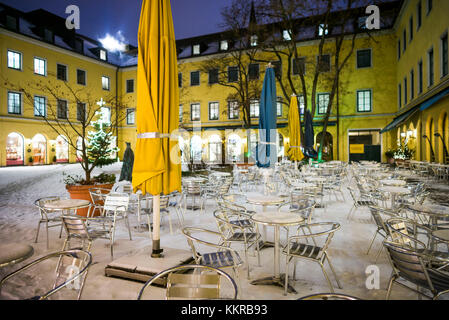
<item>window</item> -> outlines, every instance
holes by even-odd
[[[238,76],[238,67],[232,66],[233,67],[228,67],[228,82],[237,82],[239,77]]]
[[[191,86],[196,86],[200,85],[200,72],[198,71],[193,71],[192,73],[191,71],[190,78]]]
[[[421,26],[422,24],[422,4],[420,0],[417,5],[417,29],[418,31]]]
[[[217,102],[210,102],[209,105],[209,120],[218,120],[219,118],[219,103]]]
[[[15,17],[8,15],[6,17],[6,24],[7,28],[17,30],[18,28],[18,19]]]
[[[258,39],[257,35],[252,35],[250,39],[250,46],[255,47],[253,46],[257,46],[258,40]]]
[[[306,72],[305,62],[305,58],[303,57],[304,58],[293,59],[293,67],[292,69],[293,75],[305,74]]]
[[[299,109],[300,115],[303,115],[304,114],[305,104],[304,95],[300,95],[298,98],[299,104]]]
[[[412,100],[414,99],[415,91],[415,74],[413,68],[410,73],[410,99]]]
[[[433,7],[433,1],[431,0],[427,0],[427,15],[430,13]]]
[[[21,53],[9,50],[8,51],[8,68],[19,70],[23,69],[22,68],[22,55]]]
[[[110,81],[109,77],[103,76],[102,77],[102,86],[103,90],[108,90],[109,92],[110,88]]]
[[[179,122],[182,122],[183,120],[183,106],[181,103],[179,106]]]
[[[44,117],[46,116],[46,98],[41,96],[35,96],[34,99],[34,114],[35,116]]]
[[[194,45],[193,45],[192,49],[193,55],[199,55],[200,53],[200,45],[198,44]]]
[[[418,64],[418,94],[421,94],[423,91],[423,63],[421,59]]]
[[[434,82],[434,52],[433,48],[428,51],[428,85],[429,87],[433,86]]]
[[[133,108],[128,108],[127,111],[126,117],[127,125],[134,125],[135,123],[135,109]]]
[[[290,41],[291,39],[291,32],[292,34],[291,30],[283,30],[283,39],[286,41]]]
[[[277,100],[277,113],[276,111],[277,117],[282,117],[283,113],[281,112],[283,111],[282,104],[282,97],[278,97]]]
[[[362,50],[358,50],[357,53],[357,68],[367,68],[372,66],[371,63],[371,49],[366,49]]]
[[[322,24],[321,23],[318,27],[318,36],[321,36],[326,35],[330,32],[329,31],[328,25]]]
[[[191,121],[200,121],[200,104],[198,103],[194,103],[196,104],[191,104]]]
[[[68,118],[68,114],[67,101],[58,99],[57,102],[57,115],[58,119],[66,119]]]
[[[215,84],[219,82],[219,76],[218,69],[212,69],[210,70],[209,71],[209,84]]]
[[[236,101],[228,101],[228,119],[238,119],[239,114],[238,109],[238,102]]]
[[[363,29],[362,30],[366,29],[366,23],[367,17],[365,16],[361,17],[359,17],[358,20],[358,25],[359,29]]]
[[[77,102],[77,120],[81,122],[85,121],[87,120],[86,109],[86,104],[81,102]]]
[[[35,57],[34,60],[34,73],[40,75],[46,76],[46,60],[39,58]]]
[[[399,108],[403,107],[402,106],[402,86],[400,83],[398,86],[398,100]]]
[[[126,92],[129,93],[133,93],[134,91],[134,79],[128,79],[130,80],[126,80]]]
[[[414,32],[413,25],[413,17],[410,17],[409,24],[409,41],[411,42],[413,39],[414,34],[413,30]]]
[[[400,59],[401,55],[401,42],[402,41],[398,40],[397,48],[398,52],[398,60]]]
[[[53,43],[54,41],[54,34],[52,30],[45,28],[44,31],[44,40],[48,42]]]
[[[223,51],[227,51],[228,49],[228,42],[227,40],[224,40],[220,41],[220,50]]]
[[[107,61],[107,52],[104,50],[100,50],[100,59],[104,61]]]
[[[318,66],[320,72],[329,72],[331,68],[330,55],[327,54],[327,55],[318,56],[317,58]]]
[[[255,118],[259,117],[260,107],[259,101],[257,100],[251,100],[250,103],[250,116],[251,118]]]
[[[371,112],[372,110],[372,91],[370,90],[358,90],[357,93],[357,112]]]
[[[318,103],[318,114],[326,114],[329,103],[329,99],[330,95],[327,93],[318,93],[317,97]]]
[[[82,85],[86,85],[86,71],[79,69],[77,69],[77,84]]]
[[[403,52],[405,52],[407,47],[407,42],[406,29],[404,29],[403,34]]]
[[[57,79],[65,81],[67,81],[67,66],[59,64],[57,64]]]
[[[8,92],[8,113],[11,114],[21,114],[22,99],[21,94],[22,93],[12,92]]]
[[[408,101],[408,88],[407,77],[405,77],[404,80],[404,105],[407,105]]]
[[[448,75],[449,69],[448,71],[449,66],[448,57],[448,33],[446,32],[441,38],[441,76],[444,77],[447,75]]]
[[[249,80],[258,80],[259,78],[259,64],[249,64],[248,71]]]

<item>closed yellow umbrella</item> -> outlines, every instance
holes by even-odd
[[[291,161],[301,161],[304,157],[304,156],[301,150],[301,130],[299,114],[298,109],[298,105],[297,98],[294,94],[291,99],[288,118],[288,122],[290,137],[290,145],[288,155]]]
[[[177,138],[170,139],[168,135],[177,130],[179,126],[179,107],[178,74],[176,48],[170,0],[143,0],[138,35],[137,103],[137,140],[132,180],[134,191],[141,190],[143,194],[153,194],[153,256],[158,257],[162,251],[160,247],[160,221],[159,202],[161,193],[166,194],[176,191],[181,191],[181,167],[179,161],[179,150]],[[170,154],[177,154],[178,159],[170,159]]]

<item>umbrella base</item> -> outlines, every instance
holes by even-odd
[[[163,249],[160,248],[160,240],[153,240],[153,247],[151,255],[152,258],[161,258],[164,256],[162,255]]]
[[[271,285],[279,287],[284,288],[285,284],[285,274],[280,274],[280,277],[275,277],[273,276],[255,280],[250,283],[253,285]],[[294,288],[290,283],[290,280],[287,286],[287,292],[296,294],[297,292]]]

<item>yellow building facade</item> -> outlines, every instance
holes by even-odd
[[[448,145],[448,120],[449,99],[445,95],[449,81],[444,68],[444,41],[449,22],[445,15],[449,8],[447,1],[433,1],[433,6],[427,15],[427,0],[397,2],[397,16],[389,28],[357,35],[353,54],[341,74],[338,100],[334,104],[327,131],[331,138],[329,154],[335,159],[346,161],[367,158],[385,161],[385,151],[395,147],[399,138],[406,138],[410,146],[416,149],[415,160],[431,160],[430,144],[422,136],[430,137],[436,161],[445,162],[443,141]],[[84,42],[83,47],[69,46],[64,35],[54,34],[52,40],[27,30],[26,14],[8,8],[0,13],[0,69],[2,80],[0,91],[0,166],[56,163],[77,161],[77,153],[60,138],[41,117],[35,115],[36,106],[9,85],[44,80],[62,88],[66,85],[90,96],[89,101],[114,100],[126,108],[126,116],[118,122],[116,132],[119,159],[123,156],[126,142],[130,142],[133,150],[136,142],[135,116],[137,67],[136,50],[120,54],[108,53],[98,42],[76,34],[70,36]],[[207,72],[199,72],[199,83],[192,85],[191,79],[207,59],[218,59],[221,54],[209,52],[194,54],[195,47],[202,37],[180,41],[178,61],[181,76],[180,93],[180,143],[185,161],[189,157],[211,163],[251,161],[251,150],[257,139],[258,117],[251,118],[251,130],[244,129],[241,114],[234,118],[229,111],[231,89],[215,84],[210,85]],[[277,145],[279,156],[284,156],[289,146],[289,135],[287,123],[288,104],[279,104]],[[318,53],[318,39],[297,42],[302,56],[312,65]],[[428,86],[428,53],[432,47],[434,56],[434,83]],[[314,116],[315,141],[319,142],[324,115],[317,112]],[[323,98],[331,90],[323,82],[318,84],[317,93]],[[76,103],[67,101],[68,117],[76,118]],[[413,37],[406,31],[407,47],[403,50],[403,30],[408,30],[413,15]],[[266,65],[259,63],[259,82],[261,88]],[[420,93],[418,82],[420,60],[422,63],[423,85]],[[360,68],[358,58],[363,55],[369,56],[369,63]],[[351,35],[345,39],[342,55],[351,47]],[[57,79],[61,66],[66,67],[66,80]],[[78,70],[84,71],[85,84],[78,84]],[[357,152],[351,145],[364,145],[364,155]],[[332,39],[323,48],[332,56]],[[420,2],[422,11],[419,29],[417,13]],[[272,59],[265,53],[260,54],[264,60]],[[42,97],[42,93],[37,89],[33,96]],[[300,86],[299,76],[293,76],[294,81]],[[108,79],[108,90],[104,88],[104,78]],[[282,64],[282,74],[287,72],[287,66]],[[404,78],[408,78],[406,91],[404,89]],[[61,88],[61,100],[66,95]],[[414,90],[413,97],[410,88],[411,82]],[[407,103],[403,98],[407,90]],[[278,97],[282,93],[278,85]],[[310,79],[312,71],[305,76]],[[441,133],[441,139],[434,134]]]

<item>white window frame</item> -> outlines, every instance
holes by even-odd
[[[230,100],[232,101],[228,101],[228,120],[238,120],[239,118],[238,105],[238,101],[234,100]],[[233,117],[230,116],[232,115]],[[234,116],[235,114],[235,118]]]
[[[57,119],[64,120],[68,120],[69,116],[69,104],[67,100],[63,99],[57,99],[56,104],[56,115]],[[60,118],[59,115],[59,101],[63,101],[66,102],[66,117],[64,118]]]
[[[7,62],[7,67],[10,69],[14,70],[18,70],[22,71],[23,69],[23,56],[22,52],[16,51],[17,50],[7,49],[7,56],[6,54]],[[11,67],[9,64],[9,54],[10,52],[19,55],[20,60],[19,62],[20,66],[19,68]]]
[[[129,125],[135,125],[136,115],[136,109],[134,108],[127,108],[126,111],[126,124]],[[129,114],[132,113],[133,113],[133,123],[129,122]]]
[[[22,115],[23,113],[23,96],[21,92],[19,92],[8,90],[6,97],[7,99],[7,112],[8,114],[17,115]],[[9,94],[18,94],[20,99],[20,112],[18,113],[13,113],[9,111]]]
[[[292,32],[289,28],[288,30],[283,30],[283,40],[286,41],[291,41],[292,38],[291,37]]]
[[[220,43],[220,51],[227,51],[229,48],[229,44],[228,40],[221,40]]]
[[[196,45],[192,45],[192,55],[200,55],[201,51],[201,49],[200,44],[194,44]]]
[[[190,120],[193,121],[201,121],[201,104],[199,103],[191,103],[190,106],[190,111],[191,115]],[[193,111],[194,111],[193,107],[199,106],[198,107],[198,119],[197,119],[193,117],[194,113]]]
[[[250,38],[250,46],[253,47],[257,46],[258,44],[258,36],[256,35],[252,35]]]
[[[134,93],[135,91],[135,83],[136,83],[134,78],[130,78],[132,79],[126,79],[125,84],[126,82],[126,93]],[[128,81],[133,81],[133,91],[128,91]]]
[[[102,89],[108,91],[110,91],[111,87],[111,85],[110,78],[106,76],[102,76]],[[107,83],[108,85],[106,89],[104,85],[104,80],[107,79]]]
[[[209,120],[214,121],[219,120],[220,116],[220,112],[219,103],[218,101],[212,101],[208,103],[208,106]],[[217,117],[213,119],[211,117],[211,105],[214,105],[214,109],[216,107],[217,110],[216,115]]]
[[[316,100],[317,98],[317,114],[320,115],[325,115],[327,111],[327,108],[329,104],[330,102],[330,93],[326,92],[319,92],[321,93],[317,93]],[[326,110],[322,114],[320,111],[320,96],[327,96],[328,98],[328,105],[326,106]]]
[[[33,64],[34,70],[33,70],[35,75],[45,76],[46,78],[47,74],[47,59],[35,56],[34,56],[33,60]],[[36,72],[36,60],[42,61],[44,64],[44,70],[43,74],[41,73]]]
[[[318,30],[318,36],[328,35],[329,33],[329,25],[324,25],[326,24],[322,23],[320,25],[319,23]]]
[[[283,105],[282,101],[283,103],[282,97],[277,97],[276,102],[276,116],[278,117],[282,117],[283,115]],[[279,112],[280,110],[280,114]]]
[[[105,61],[107,61],[107,51],[103,49],[100,49],[99,54],[100,60]]]
[[[34,95],[33,104],[33,112],[35,117],[41,117],[45,118],[47,114],[47,97],[44,96]],[[43,98],[44,100],[44,113],[43,115],[37,114],[36,113],[36,98]]]
[[[304,94],[300,94],[298,97],[298,101],[299,107],[300,116],[304,114],[305,105],[305,101]]]
[[[77,121],[82,121],[78,119],[78,103],[80,103],[84,105],[85,111],[84,109],[85,115],[84,113],[85,117],[84,121],[86,121],[88,116],[88,107],[87,103],[83,102],[77,102],[76,105],[76,117]]]
[[[297,60],[305,59],[304,60],[304,70],[303,74],[306,75],[307,72],[306,63],[307,60],[305,56],[300,56],[302,57],[298,57]],[[294,63],[296,62],[294,62],[296,58],[293,57],[292,60],[292,65],[291,63],[292,69],[292,75],[297,76],[301,74],[299,73],[294,73]]]
[[[371,89],[358,89],[356,92],[356,112],[359,113],[366,113],[373,112],[373,90]],[[370,92],[370,109],[369,111],[365,110],[360,110],[359,107],[359,93],[361,93],[362,92]]]
[[[250,101],[250,118],[259,118],[260,116],[260,101],[257,99],[253,99],[251,100]],[[257,105],[257,108],[254,107]],[[257,109],[257,113],[256,111]]]
[[[230,83],[234,83],[239,81],[239,71],[238,66],[228,66],[227,75],[227,82]],[[229,69],[231,68],[237,68],[237,79],[234,81],[229,81]]]

